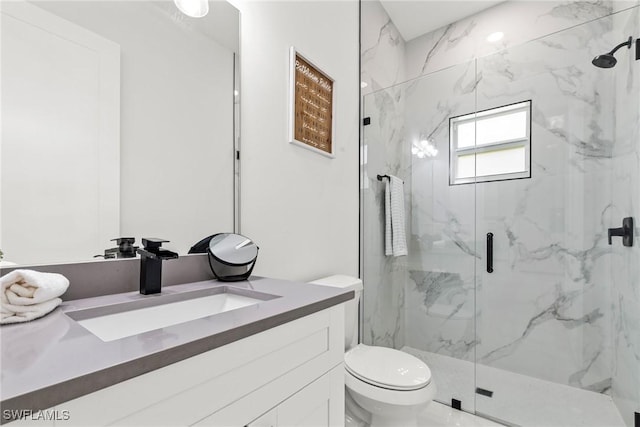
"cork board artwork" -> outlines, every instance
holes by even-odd
[[[333,112],[334,104],[333,100],[334,86],[334,80],[297,52],[291,47],[291,105],[290,138],[291,142],[313,150],[333,158],[333,146],[334,133]]]

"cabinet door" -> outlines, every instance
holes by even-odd
[[[304,388],[277,407],[277,426],[282,427],[297,426],[295,427],[344,426],[344,369],[342,363],[329,372]]]
[[[2,2],[0,17],[2,48],[2,166],[0,180],[2,187],[2,247],[8,259],[23,265],[86,259],[108,247],[109,239],[120,234],[120,140],[120,48],[117,44],[27,2]]]
[[[264,414],[257,419],[253,421],[244,427],[277,427],[277,408],[275,408]]]

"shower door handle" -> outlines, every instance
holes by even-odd
[[[486,236],[486,263],[487,261],[486,271],[489,273],[493,273],[493,233],[489,232]]]

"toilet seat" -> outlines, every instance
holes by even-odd
[[[431,381],[431,372],[427,365],[417,358],[401,351],[389,348],[360,344],[345,353],[345,367],[349,374],[370,385],[390,390],[405,391],[419,390],[427,386]]]
[[[375,407],[379,407],[381,404],[386,405],[393,405],[398,408],[406,408],[414,406],[418,407],[424,405],[433,400],[436,392],[436,388],[433,382],[422,388],[415,390],[407,390],[403,391],[384,388],[370,384],[356,377],[345,368],[345,385],[347,390],[356,400],[358,404],[370,411]],[[368,406],[364,406],[360,400],[355,397],[359,395],[378,403]]]

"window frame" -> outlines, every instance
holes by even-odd
[[[531,178],[531,159],[532,99],[521,101],[449,118],[449,186],[476,183],[502,181]],[[525,136],[521,138],[510,139],[484,144],[461,148],[457,148],[457,129],[461,124],[476,122],[480,119],[491,117],[499,117],[520,111],[526,112]],[[526,171],[480,176],[476,175],[470,177],[456,178],[458,158],[462,155],[478,154],[496,151],[502,148],[525,148],[525,161]],[[493,113],[490,111],[503,109],[505,110]]]

